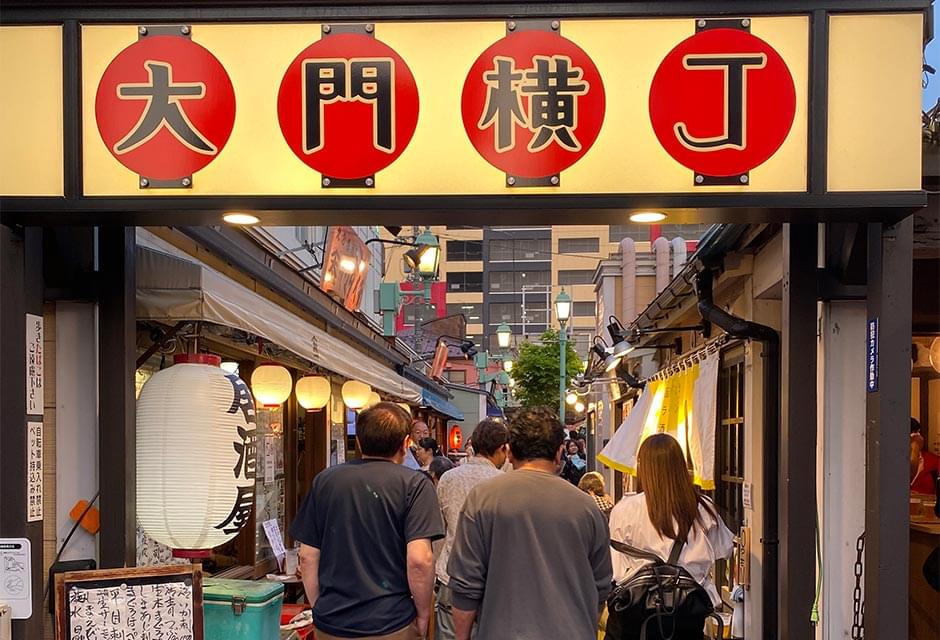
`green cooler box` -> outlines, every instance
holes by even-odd
[[[204,634],[205,640],[278,640],[280,633],[280,616],[283,597],[284,585],[276,582],[211,578],[206,578],[203,583]]]

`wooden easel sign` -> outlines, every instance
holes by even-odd
[[[194,565],[112,569],[63,573],[56,576],[55,606],[56,614],[56,637],[60,640],[97,640],[116,638],[123,640],[203,640],[202,579],[201,565]]]

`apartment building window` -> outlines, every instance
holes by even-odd
[[[446,259],[456,261],[478,261],[482,260],[482,241],[474,240],[465,241],[461,240],[450,240],[446,242]]]
[[[436,318],[436,305],[429,303],[420,302],[420,303],[407,304],[402,306],[403,320],[404,325],[409,326],[414,326],[432,320]]]
[[[569,337],[576,351],[582,359],[586,359],[589,351],[593,334],[589,332],[573,332]]]
[[[544,304],[532,304],[527,302],[525,312],[525,325],[536,324],[544,325],[548,323],[549,311],[544,306]],[[522,322],[522,318],[520,314],[520,322]]]
[[[593,300],[589,302],[574,302],[572,309],[573,315],[577,317],[594,317],[596,313],[596,304]]]
[[[496,325],[503,323],[516,324],[520,322],[521,310],[521,304],[517,303],[491,303],[489,306],[489,324]]]
[[[453,383],[466,384],[466,373],[467,373],[465,369],[447,369],[444,371],[444,375],[447,379],[449,381]]]
[[[493,239],[489,241],[489,261],[513,261],[534,260],[551,261],[551,240],[547,238],[540,239]]]
[[[483,292],[483,276],[482,272],[448,272],[446,276],[447,286],[447,291],[458,292]]]
[[[650,231],[648,226],[633,224],[625,225],[611,225],[609,228],[609,238],[610,242],[619,242],[623,239],[628,237],[638,242],[650,240]]]
[[[707,224],[690,224],[686,225],[662,225],[660,230],[662,235],[669,239],[680,237],[686,240],[699,240],[712,225]]]
[[[462,314],[465,316],[467,323],[478,323],[482,322],[482,304],[478,303],[450,303],[446,304],[447,316]]]
[[[524,285],[529,288],[537,286],[546,286],[550,284],[551,276],[550,271],[490,271],[489,288],[491,293],[521,293]]]
[[[599,238],[560,238],[558,242],[558,249],[559,253],[564,254],[591,253],[598,253],[600,244]]]
[[[593,280],[594,270],[559,270],[558,275],[558,285],[564,285],[592,284]]]

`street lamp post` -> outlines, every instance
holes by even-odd
[[[559,334],[560,358],[559,405],[559,418],[563,428],[565,424],[566,369],[566,354],[567,344],[566,325],[570,316],[572,303],[571,297],[562,289],[554,301],[555,311],[560,325]]]

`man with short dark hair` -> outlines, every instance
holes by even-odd
[[[406,451],[410,416],[394,403],[382,402],[362,412],[357,419],[357,439],[362,459],[334,466],[317,475],[290,529],[291,536],[301,542],[300,561],[306,594],[312,606],[317,639],[354,638],[381,640],[413,640],[425,637],[430,614],[433,580],[432,541],[443,537],[443,523],[433,486],[426,476],[401,466]]]
[[[469,640],[474,620],[479,616],[478,638],[484,639],[558,638],[586,640],[596,637],[599,614],[611,588],[612,569],[607,522],[588,496],[558,476],[565,432],[554,413],[542,407],[520,411],[510,422],[510,455],[515,470],[475,487],[468,495],[461,514],[447,568],[453,597],[453,611],[457,640]]]
[[[435,640],[454,640],[454,626],[452,614],[452,599],[447,570],[448,559],[454,540],[460,512],[471,489],[502,474],[501,468],[507,459],[509,434],[507,427],[502,422],[487,418],[478,424],[471,437],[476,446],[473,456],[468,457],[462,465],[443,474],[438,484],[437,489],[446,528],[446,537],[436,563],[437,582],[435,592],[437,597],[436,610]]]
[[[421,466],[415,455],[415,450],[417,445],[422,439],[430,437],[430,430],[427,424],[422,420],[416,419],[411,422],[410,443],[406,450],[403,463],[405,467],[415,470],[420,470]]]

